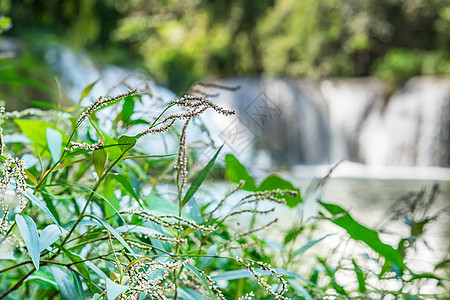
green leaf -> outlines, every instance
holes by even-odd
[[[293,279],[287,279],[288,283],[295,289],[298,295],[304,297],[305,300],[313,300],[313,299],[306,289]]]
[[[41,281],[53,285],[55,289],[59,287],[55,281],[45,277],[36,275],[30,275],[25,281],[25,282],[30,281]]]
[[[74,300],[74,296],[76,295],[76,291],[73,283],[70,279],[68,275],[58,267],[54,266],[50,266],[50,269],[52,273],[59,288],[60,295],[62,300]]]
[[[106,280],[106,286],[107,296],[108,300],[114,300],[121,294],[126,291],[129,287],[125,285],[121,285],[114,282],[108,278]]]
[[[244,278],[249,278],[254,277],[254,275],[246,269],[240,269],[242,270],[238,270],[228,271],[215,275],[211,277],[214,281],[223,280],[232,280]],[[299,275],[293,272],[283,269],[275,268],[277,269],[273,269],[275,272],[281,275],[300,279],[305,281],[305,279]],[[263,270],[259,268],[255,268],[255,271],[259,273],[260,275],[265,276],[269,276],[274,275],[269,271]]]
[[[24,241],[30,255],[32,261],[36,269],[39,270],[40,255],[39,246],[39,237],[36,225],[32,218],[26,215],[16,214],[15,219],[21,235]]]
[[[258,191],[265,191],[270,190],[281,189],[297,191],[298,194],[297,197],[287,196],[275,196],[278,198],[284,198],[286,201],[287,206],[291,207],[295,207],[300,203],[302,202],[299,189],[294,187],[294,185],[288,181],[285,180],[276,175],[271,175],[266,178],[263,181],[258,188]]]
[[[59,249],[64,252],[64,253],[71,261],[75,263],[74,265],[77,269],[86,279],[86,281],[89,287],[92,292],[100,292],[99,288],[95,286],[92,282],[90,278],[90,274],[88,271],[86,266],[88,262],[85,262],[83,257],[68,250],[57,243],[54,243],[55,247]],[[94,223],[98,224],[97,222]]]
[[[179,295],[182,299],[191,300],[207,300],[203,296],[194,290],[190,289],[192,288],[184,287],[178,287],[177,290]]]
[[[106,280],[108,277],[103,271],[90,261],[86,261],[85,263],[87,267],[88,267],[93,271],[101,278]]]
[[[93,162],[95,170],[99,178],[100,177],[101,177],[103,173],[104,168],[106,164],[107,157],[105,149],[101,148],[102,149],[97,149],[93,151]]]
[[[362,270],[358,265],[354,259],[352,259],[353,264],[354,266],[354,270],[356,274],[357,279],[359,288],[359,290],[361,293],[365,293],[367,289],[366,288],[365,282],[365,278],[364,274]]]
[[[72,273],[74,281],[74,286],[76,291],[75,298],[78,299],[84,299],[84,294],[83,289],[82,282],[80,278],[80,275],[73,271],[72,272]]]
[[[238,183],[244,179],[245,183],[242,188],[243,189],[249,191],[255,191],[257,190],[254,179],[248,173],[244,165],[242,165],[236,157],[231,154],[227,154],[225,157],[226,173],[227,177],[231,182]]]
[[[292,253],[291,257],[295,257],[297,255],[301,254],[307,250],[312,247],[316,244],[328,237],[329,236],[334,234],[328,234],[324,236],[323,237],[309,242],[297,250]]]
[[[185,264],[186,268],[190,271],[202,282],[209,294],[210,298],[210,299],[214,299],[212,292],[210,288],[210,284],[209,282],[202,273],[200,273],[198,269],[190,264]]]
[[[122,154],[126,153],[127,151],[135,146],[138,135],[136,136],[121,136],[118,141],[118,143],[119,147],[122,152]]]
[[[49,127],[46,128],[46,133],[47,143],[54,163],[58,162],[59,158],[61,157],[61,153],[62,143],[63,142],[61,133],[58,131]]]
[[[59,227],[54,224],[50,224],[52,225],[49,225],[44,229],[39,237],[39,252],[41,252],[46,249],[52,244],[58,240],[61,235],[61,231]]]
[[[142,208],[143,207],[139,198],[139,197],[129,181],[124,175],[120,174],[115,174],[114,177],[128,192],[139,204]]]
[[[186,193],[182,201],[182,206],[184,206],[191,198],[194,195],[205,179],[213,165],[219,153],[223,147],[223,145],[222,145],[213,157],[195,179]]]
[[[135,255],[134,251],[132,249],[129,245],[120,235],[107,221],[99,217],[92,215],[85,215],[92,218],[96,220],[102,224],[124,247],[132,254]]]
[[[40,154],[46,148],[47,144],[47,128],[51,128],[61,133],[64,144],[68,141],[68,137],[60,130],[53,125],[49,123],[39,120],[31,120],[15,119],[14,122],[18,125],[20,129],[26,136],[29,139],[36,144],[38,150]],[[45,151],[41,156],[49,157],[50,152]]]
[[[364,242],[366,244],[375,251],[404,270],[406,269],[406,267],[403,260],[404,258],[400,252],[389,245],[383,243],[380,239],[377,232],[362,225],[355,221],[344,209],[337,205],[322,202],[318,201],[322,206],[336,218],[331,220],[335,224],[346,230],[352,239]]]
[[[130,96],[126,96],[128,97],[125,97],[122,110],[122,114],[121,112],[123,122],[128,122],[134,112],[134,110],[135,104],[133,98]]]
[[[96,80],[84,88],[81,93],[80,98],[78,102],[79,104],[88,94],[89,96],[89,94],[95,85],[100,79],[98,79]]]
[[[44,211],[47,216],[60,228],[61,228],[60,225],[57,220],[54,216],[42,201],[27,190],[24,194],[31,202],[37,206],[43,211]]]

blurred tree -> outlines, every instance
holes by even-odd
[[[34,38],[36,44],[54,40],[90,50],[104,61],[129,65],[134,63],[144,67],[160,82],[167,83],[170,88],[177,92],[185,91],[195,80],[206,77],[257,74],[318,77],[333,76],[363,76],[376,74],[382,78],[395,81],[423,74],[450,74],[450,0],[385,0],[371,1],[349,0],[195,0],[191,1],[171,0],[167,1],[145,0],[61,0],[57,1],[35,0],[0,0],[0,12],[11,16],[16,25],[7,35]]]

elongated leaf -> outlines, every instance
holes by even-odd
[[[84,295],[81,278],[80,279],[80,275],[75,272],[72,271],[72,273],[74,280],[74,285],[76,293],[75,296],[76,299],[84,299]]]
[[[39,237],[36,225],[32,218],[26,215],[16,214],[15,219],[21,235],[24,241],[30,255],[32,261],[34,265],[37,270],[39,269],[40,256],[39,245]]]
[[[68,275],[58,267],[54,266],[51,266],[50,269],[58,285],[61,297],[62,300],[72,300],[76,299],[79,300],[74,296],[76,296],[76,292],[75,287],[73,283],[70,279]]]
[[[313,300],[313,299],[306,289],[303,286],[293,279],[287,279],[288,283],[295,289],[299,296],[305,297],[303,298],[306,300]]]
[[[186,287],[181,287],[177,289],[179,295],[182,299],[191,300],[207,300],[203,296],[194,290],[190,288]]]
[[[160,235],[164,236],[165,234],[160,231],[146,227],[142,226],[130,225],[122,225],[124,226],[117,227],[116,230],[117,232],[122,233],[128,232],[139,233],[154,235]]]
[[[103,271],[90,261],[86,261],[85,263],[87,267],[88,267],[93,271],[101,278],[106,280],[108,277]]]
[[[54,216],[46,206],[43,201],[42,201],[31,193],[31,192],[27,190],[24,195],[34,204],[40,208],[40,209],[46,213],[46,214],[54,223],[60,227],[60,225],[57,220]]]
[[[324,236],[323,237],[309,242],[297,250],[292,253],[292,257],[293,257],[300,254],[304,252],[329,236],[334,234],[328,234]]]
[[[46,227],[42,232],[39,238],[39,252],[41,252],[47,248],[52,244],[58,240],[61,235],[61,233],[60,229],[57,225],[53,224],[51,224]]]
[[[182,206],[184,206],[191,198],[194,195],[205,179],[213,165],[219,153],[223,147],[223,145],[222,145],[213,157],[195,179],[186,193],[182,201]]]
[[[106,163],[107,157],[105,149],[97,149],[93,151],[93,162],[95,170],[99,178],[100,177],[101,177],[103,173],[104,168]]]
[[[58,287],[57,283],[53,280],[42,276],[34,275],[30,275],[25,281],[25,282],[30,281],[40,281],[51,284],[53,286],[56,288],[58,288]]]
[[[88,271],[86,266],[88,262],[85,262],[83,257],[68,250],[57,243],[54,243],[55,247],[59,249],[64,252],[64,253],[71,261],[75,263],[74,265],[80,273],[84,276],[89,287],[92,292],[100,292],[99,288],[95,286],[92,282],[90,278],[90,274]]]
[[[114,175],[114,177],[130,194],[134,199],[138,201],[142,208],[142,204],[140,202],[140,201],[139,197],[129,181],[124,175],[120,174],[118,174]]]
[[[92,215],[85,215],[92,218],[98,221],[120,242],[131,254],[135,255],[134,251],[132,249],[129,245],[111,225],[105,220],[99,217]]]
[[[50,127],[46,127],[46,135],[48,147],[54,163],[56,163],[59,159],[61,155],[62,143],[63,141],[62,136],[60,132]]]
[[[88,94],[89,96],[89,94],[95,85],[100,79],[98,79],[96,80],[84,88],[81,93],[80,98],[78,102],[79,104]]]
[[[227,154],[225,157],[226,173],[227,177],[231,182],[238,183],[244,179],[245,183],[242,188],[243,189],[249,191],[255,191],[257,190],[254,179],[248,173],[244,165],[243,166],[235,156],[231,154]]]
[[[128,97],[125,97],[122,110],[122,114],[121,112],[123,122],[128,122],[134,111],[134,108],[135,104],[133,98],[130,96],[126,96]]]
[[[375,251],[404,270],[406,267],[403,260],[404,259],[400,252],[395,249],[391,246],[383,243],[380,239],[377,232],[360,224],[351,217],[344,209],[337,205],[321,202],[319,202],[324,208],[334,216],[338,216],[331,221],[346,230],[352,239],[364,242],[366,244]]]
[[[214,258],[212,257],[203,257],[201,260],[200,264],[199,269],[203,270],[204,269],[209,265]],[[217,252],[218,247],[217,244],[213,244],[208,250],[206,254],[211,256],[216,254]]]
[[[206,279],[204,275],[200,273],[198,269],[190,264],[185,264],[186,268],[193,273],[196,277],[200,279],[200,280],[206,288],[207,292],[208,291],[210,298],[210,299],[214,299],[213,293],[212,292],[210,288],[210,284],[208,280]]]
[[[255,276],[245,268],[240,270],[227,271],[210,277],[215,281],[222,280],[232,280],[244,278],[250,278]],[[301,276],[291,271],[285,270],[286,269],[275,268],[274,271],[279,274],[285,276],[299,279],[309,284],[314,285],[315,284],[305,279]],[[271,276],[272,274],[271,272],[258,268],[254,268],[256,272],[263,276]]]
[[[27,170],[25,170],[25,173],[30,181],[36,186],[38,185],[37,181],[33,174],[31,173]]]
[[[114,282],[108,278],[106,280],[106,284],[107,296],[108,300],[114,300],[121,294],[126,291],[129,287],[125,285],[121,285]]]
[[[353,258],[352,261],[352,262],[354,266],[354,271],[355,271],[358,283],[359,290],[361,293],[365,293],[366,291],[365,277],[363,272],[361,268],[359,266]]]

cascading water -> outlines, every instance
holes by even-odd
[[[311,165],[335,163],[344,159],[372,166],[450,166],[450,78],[414,78],[386,101],[386,86],[381,82],[372,78],[353,79],[313,80],[262,79],[248,77],[223,80],[220,84],[240,87],[238,91],[219,90],[219,96],[214,99],[219,105],[238,111],[235,118],[226,118],[205,116],[204,120],[217,144],[226,143],[225,152],[232,152],[244,161],[261,161],[261,153],[268,153],[272,161],[277,163]],[[71,98],[77,100],[82,89],[94,80],[102,78],[91,93],[98,95],[117,93],[113,86],[134,72],[126,69],[112,66],[99,70],[88,56],[75,53],[68,48],[63,47],[47,53],[46,60],[58,74]],[[137,76],[126,79],[126,85],[142,89],[149,85],[153,95],[166,101],[174,99],[175,95],[168,90],[151,82],[145,82]],[[138,110],[145,116],[149,107],[139,106]]]
[[[240,85],[241,89],[236,92],[222,91],[217,100],[220,104],[229,105],[238,110],[237,117],[241,128],[248,128],[248,138],[255,140],[257,145],[268,150],[275,161],[291,164],[318,164],[335,163],[341,160],[348,160],[375,166],[432,166],[449,167],[450,148],[450,78],[432,78],[424,77],[412,79],[386,102],[385,95],[386,86],[378,80],[369,78],[359,79],[343,79],[316,81],[291,81],[280,79],[266,79],[247,78],[226,80],[221,84],[230,85]],[[221,130],[227,127],[221,123]]]

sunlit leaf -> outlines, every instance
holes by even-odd
[[[227,177],[231,182],[238,183],[244,179],[245,183],[242,188],[243,189],[249,191],[255,191],[257,190],[254,179],[248,173],[244,165],[242,165],[236,157],[231,154],[227,154],[225,157],[226,173]]]
[[[121,294],[126,291],[129,287],[125,285],[121,285],[114,282],[108,278],[106,280],[106,284],[107,296],[108,300],[114,300]]]
[[[61,155],[62,142],[63,142],[61,133],[58,131],[50,127],[46,127],[46,133],[47,143],[54,163],[56,163],[59,159]]]
[[[17,225],[20,233],[24,241],[30,255],[32,261],[34,265],[37,270],[39,269],[40,257],[39,235],[38,234],[36,225],[34,221],[30,216],[24,215],[16,214],[15,219]]]
[[[366,244],[375,251],[397,265],[402,269],[406,269],[401,253],[395,249],[393,247],[382,242],[379,237],[377,232],[360,224],[356,221],[342,208],[337,205],[322,202],[318,202],[331,214],[336,217],[330,221],[344,229],[345,229],[352,239],[364,242]]]
[[[89,96],[89,94],[95,85],[100,79],[98,79],[96,80],[84,88],[81,93],[80,98],[78,102],[79,104],[88,94]]]
[[[39,252],[41,252],[46,249],[52,244],[56,241],[58,240],[61,235],[61,233],[60,229],[57,225],[53,224],[52,224],[50,225],[49,225],[44,229],[39,237]]]

